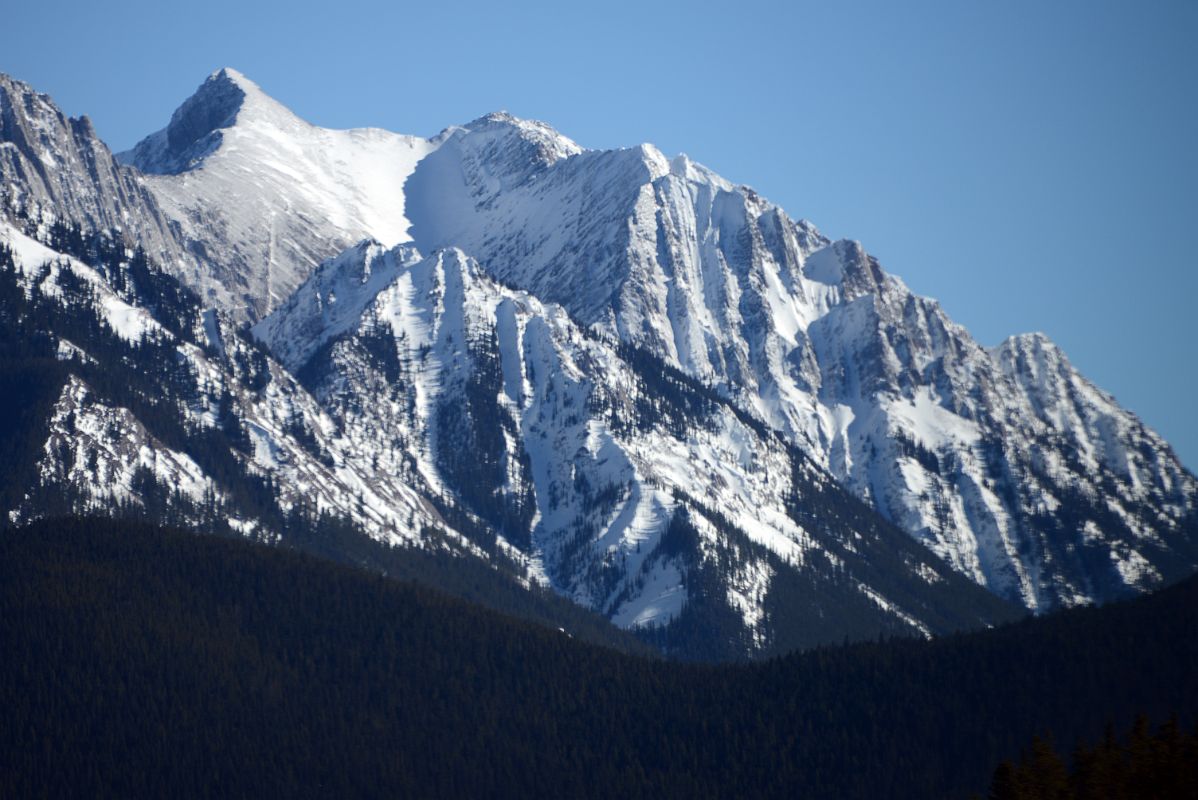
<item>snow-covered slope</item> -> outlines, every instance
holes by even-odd
[[[120,243],[98,239],[86,246],[100,262],[94,267],[44,244],[0,220],[0,277],[5,287],[2,311],[7,336],[20,329],[32,354],[48,348],[67,369],[54,402],[34,479],[24,502],[5,510],[11,522],[51,512],[114,511],[124,506],[142,507],[158,492],[174,521],[195,525],[214,515],[231,528],[273,541],[285,532],[287,513],[333,514],[351,521],[374,538],[387,543],[418,543],[429,529],[449,530],[430,503],[401,475],[381,472],[359,459],[331,419],[287,372],[267,358],[225,314],[206,311],[171,279],[135,259]]]
[[[806,627],[806,644],[819,640],[827,617],[854,634],[878,624],[927,633],[952,627],[979,613],[992,615],[946,566],[867,513],[854,523],[819,513],[851,505],[830,477],[763,425],[646,353],[592,335],[572,320],[561,307],[496,283],[460,250],[448,248],[423,259],[412,247],[365,242],[326,263],[255,331],[306,384],[343,429],[364,434],[354,449],[372,453],[384,472],[401,472],[414,457],[419,480],[493,530],[499,550],[518,553],[542,581],[627,628],[667,627],[689,608],[715,630],[722,618],[735,652],[761,652]],[[880,579],[873,569],[890,561],[894,571]]]
[[[146,173],[145,181],[169,217],[178,223],[188,249],[211,266],[193,283],[209,301],[255,319],[287,297],[319,262],[367,235],[391,244],[408,240],[403,185],[419,160],[436,148],[437,142],[376,129],[326,130],[305,123],[233,69],[216,71],[174,114],[168,126],[117,157]]]

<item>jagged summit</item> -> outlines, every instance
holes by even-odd
[[[201,166],[205,158],[221,146],[224,130],[234,127],[247,116],[253,116],[253,123],[277,129],[286,129],[306,124],[264,92],[253,82],[235,69],[226,67],[213,72],[196,91],[175,110],[167,127],[145,138],[131,150],[118,155],[119,159],[151,174],[175,174]]]
[[[469,132],[494,131],[511,131],[523,136],[535,139],[551,146],[555,149],[570,154],[581,152],[583,148],[548,124],[539,120],[526,119],[518,117],[505,110],[498,110],[483,115],[461,126],[455,126],[456,130]]]
[[[480,164],[485,163],[491,175],[501,182],[504,188],[510,188],[514,183],[525,179],[534,172],[549,166],[563,159],[582,153],[584,149],[543,121],[519,119],[504,110],[487,114],[455,129],[447,141],[453,142],[466,159]]]
[[[512,231],[478,231],[479,213],[526,194],[528,212],[545,203],[561,203],[558,222],[570,227],[580,223],[578,183],[589,182],[599,193],[592,199],[623,216],[644,187],[670,177],[707,195],[741,195],[759,213],[776,208],[683,156],[671,161],[651,144],[606,151],[587,150],[543,121],[521,119],[505,111],[492,112],[427,139],[375,129],[331,130],[310,125],[279,104],[241,73],[228,67],[216,71],[174,112],[168,125],[118,157],[148,174],[150,186],[197,259],[215,263],[210,276],[197,278],[202,293],[254,321],[273,309],[323,260],[367,236],[388,245],[414,240],[425,253],[447,246],[460,246],[473,255],[475,236],[507,237]],[[565,305],[589,324],[613,304],[612,291],[625,284],[616,270],[610,282],[553,281],[564,292],[576,292],[579,300]],[[568,197],[545,196],[544,178],[570,192]],[[532,255],[533,268],[552,252],[542,249]],[[536,235],[553,239],[551,230]]]
[[[286,298],[321,261],[369,236],[389,246],[409,240],[404,185],[418,162],[440,145],[439,141],[397,134],[377,128],[332,130],[311,125],[276,101],[238,71],[226,67],[213,73],[173,114],[169,124],[120,157],[147,174],[147,182],[180,229],[189,250],[212,265],[197,287],[214,303],[234,309],[241,317],[257,319]]]
[[[230,82],[238,85],[245,89],[251,89],[260,91],[260,87],[241,72],[234,68],[226,66],[213,71],[209,76],[208,80],[220,80]]]
[[[23,118],[32,119],[52,120],[63,126],[69,127],[78,132],[83,138],[97,141],[94,126],[89,116],[85,114],[75,117],[69,117],[57,107],[50,95],[39,91],[29,84],[5,72],[0,72],[0,143],[9,142],[15,143],[11,137],[19,135],[15,127],[19,118],[13,105],[19,102],[24,107]]]

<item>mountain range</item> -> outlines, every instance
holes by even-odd
[[[344,554],[383,570],[388,549],[448,553],[526,589],[543,587],[676,656],[734,660],[882,633],[932,635],[1143,592],[1182,578],[1198,567],[1198,483],[1163,439],[1080,374],[1046,336],[1027,333],[985,349],[931,300],[915,295],[855,241],[833,241],[758,195],[681,156],[669,158],[652,146],[589,151],[544,124],[495,113],[424,139],[375,129],[331,131],[305,123],[233,69],[214,72],[160,130],[115,157],[85,119],[70,119],[28,85],[0,75],[0,313],[11,413],[3,517],[11,525],[59,512],[126,515]]]

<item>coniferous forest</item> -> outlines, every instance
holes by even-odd
[[[1198,789],[1198,730],[1184,730],[1174,714],[1152,732],[1147,717],[1140,715],[1126,735],[1119,738],[1110,724],[1100,740],[1094,743],[1078,743],[1070,758],[1064,757],[1049,739],[1036,736],[1017,762],[1005,759],[995,771],[989,795],[992,800],[1131,800],[1135,798],[1169,799],[1193,797]]]
[[[130,522],[68,518],[13,529],[0,539],[0,796],[176,796],[913,797],[1164,797],[1180,786],[1192,791],[1198,684],[1198,579],[1136,600],[925,642],[907,639],[819,649],[749,665],[701,666],[617,652],[402,581],[384,578],[294,552],[224,538],[196,536]],[[1114,795],[1091,791],[1097,781],[1119,788]]]

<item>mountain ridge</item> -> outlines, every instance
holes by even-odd
[[[370,440],[402,443],[400,452],[416,454],[417,472],[430,486],[459,495],[531,559],[532,571],[573,599],[633,628],[670,621],[696,593],[691,583],[728,543],[728,527],[747,533],[723,591],[751,631],[767,624],[764,603],[781,571],[819,572],[826,560],[853,574],[862,569],[861,556],[839,551],[818,522],[795,523],[794,496],[814,494],[827,479],[802,457],[781,447],[762,423],[711,400],[710,390],[667,382],[654,388],[649,377],[663,368],[635,351],[617,349],[574,324],[562,310],[522,291],[496,286],[476,262],[452,248],[418,261],[406,244],[392,250],[365,243],[325,263],[290,300],[254,329],[349,431],[361,423],[373,429]],[[930,632],[915,610],[892,607],[877,584],[849,594],[889,610],[917,631]],[[677,536],[700,538],[705,552],[696,563],[669,543]],[[751,480],[719,464],[758,464]],[[942,568],[926,562],[928,585],[944,579]],[[686,533],[671,532],[671,520],[678,515]],[[499,423],[503,437],[489,436],[486,426]],[[857,533],[861,551],[880,546],[862,538]],[[468,467],[459,461],[464,449],[476,463]],[[821,591],[832,594],[842,590],[829,583]],[[791,618],[792,610],[777,610],[779,618]],[[352,308],[352,326],[341,314]],[[294,342],[311,343],[297,353]]]
[[[207,344],[237,339],[246,320],[277,356],[280,385],[305,408],[299,438],[263,439],[257,422],[247,462],[276,475],[270,447],[310,449],[313,457],[411,493],[468,548],[497,548],[526,574],[627,625],[675,624],[700,597],[724,598],[703,612],[708,625],[725,618],[749,650],[760,653],[787,618],[822,591],[868,601],[912,631],[941,616],[939,563],[1009,602],[1037,611],[1114,599],[1174,580],[1198,566],[1198,483],[1162,439],[1091,384],[1041,335],[1023,335],[984,349],[931,300],[913,294],[856,241],[830,241],[812,225],[681,156],[669,160],[653,146],[587,151],[546,125],[495,112],[426,140],[373,129],[328,132],[297,119],[234,71],[220,70],[175,114],[178,175],[113,165],[113,172],[148,198],[142,206],[65,169],[80,203],[46,192],[45,203],[67,214],[116,204],[131,238],[154,244],[155,219],[169,218],[161,266],[193,289],[214,327]],[[394,512],[358,510],[352,490],[332,505],[383,535]],[[44,103],[4,131],[63,130],[63,118]],[[171,125],[125,156],[153,171]],[[893,570],[888,579],[855,553],[854,535]],[[843,489],[873,510],[845,522]],[[34,186],[24,171],[6,172],[6,187]],[[808,547],[828,563],[812,571],[800,555]],[[793,598],[790,609],[778,608],[776,590]],[[31,164],[40,154],[7,145]],[[900,529],[915,548],[891,540]],[[886,599],[897,589],[910,607]]]

